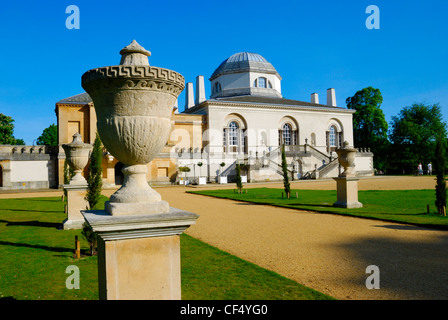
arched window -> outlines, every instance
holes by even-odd
[[[238,125],[235,121],[231,121],[229,125],[229,146],[238,146],[238,133],[239,129]]]
[[[284,123],[279,131],[279,145],[283,145],[290,146],[297,145],[298,139],[298,131],[289,123]]]
[[[228,124],[223,130],[223,148],[224,152],[230,152],[245,153],[247,144],[246,139],[247,139],[246,134],[246,130],[244,124],[239,123],[237,120],[231,120]]]
[[[327,152],[334,151],[334,150],[342,145],[343,133],[344,132],[340,130],[340,128],[338,132],[338,128],[335,124],[331,125],[326,133],[327,137]]]

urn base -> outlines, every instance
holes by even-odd
[[[105,204],[105,211],[111,215],[114,216],[138,215],[143,214],[155,214],[168,213],[170,209],[168,202],[162,200],[155,202],[144,202],[124,203],[107,201]]]

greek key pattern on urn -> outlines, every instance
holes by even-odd
[[[168,69],[149,66],[131,65],[120,65],[116,66],[103,67],[90,70],[82,76],[82,83],[88,86],[90,82],[97,80],[119,80],[111,82],[109,81],[103,83],[103,86],[107,87],[111,85],[111,84],[116,87],[122,87],[138,89],[147,89],[151,90],[164,91],[172,94],[178,96],[185,86],[185,81],[182,75],[174,71]]]

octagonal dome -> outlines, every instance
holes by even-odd
[[[264,57],[259,54],[247,52],[241,52],[232,55],[227,59],[223,61],[213,73],[209,80],[211,81],[220,76],[226,74],[238,73],[247,72],[254,72],[274,74],[281,79],[280,75],[278,73],[274,67]]]

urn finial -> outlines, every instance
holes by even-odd
[[[133,40],[132,43],[125,47],[119,52],[122,56],[120,63],[120,65],[147,65],[149,66],[148,58],[151,54],[151,52],[147,50],[140,45],[138,44],[136,40]]]

